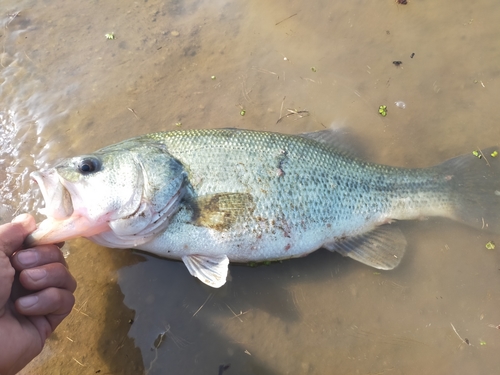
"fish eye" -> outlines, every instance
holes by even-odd
[[[87,157],[83,159],[78,163],[78,170],[81,174],[85,175],[93,173],[99,171],[101,166],[100,160],[96,158],[92,157]]]

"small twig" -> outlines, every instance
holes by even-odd
[[[468,339],[463,339],[459,334],[453,324],[450,321],[450,324],[453,329],[455,333],[460,339],[464,344],[471,345]]]
[[[127,107],[127,109],[133,113],[137,119],[140,119],[138,115],[137,114],[134,109]]]
[[[244,97],[247,102],[251,102],[251,100],[248,94],[249,94],[253,91],[252,90],[246,91],[246,82],[245,80],[241,83],[242,93]]]
[[[83,315],[87,317],[89,317],[89,315],[83,312],[82,309],[84,309],[86,307],[86,303],[87,305],[89,299],[87,298],[84,302],[79,308],[75,307],[73,307],[74,310]]]
[[[282,118],[282,114],[283,110],[284,102],[286,98],[286,96],[284,96],[282,101],[280,111],[280,115],[278,121]]]
[[[285,21],[297,15],[299,13],[294,13],[296,14],[293,14],[290,16],[282,20],[275,24],[275,26],[276,26]]]
[[[81,366],[84,367],[86,366],[73,357],[71,358]]]
[[[155,339],[154,348],[158,349],[160,347],[164,340],[164,338],[166,335],[168,331],[167,331],[160,333],[156,341]]]
[[[299,117],[300,118],[305,117],[309,115],[309,111],[308,110],[304,110],[298,111],[294,109],[287,109],[289,113],[279,118],[276,123],[277,124],[284,118],[289,117],[287,116],[298,115]]]
[[[6,30],[7,29],[9,25],[20,13],[20,11],[18,11],[12,14],[8,14],[8,16],[10,19],[5,26]]]
[[[210,299],[213,296],[213,292],[212,294],[211,292],[205,301],[193,315],[192,317],[196,316],[199,311],[201,310]]]
[[[272,75],[276,75],[278,78],[279,80],[279,75],[276,73],[262,68],[254,67],[252,68],[261,73],[271,74]]]
[[[478,148],[479,153],[480,153],[488,166],[490,167],[490,165],[485,156],[481,150],[482,149]]]
[[[248,310],[244,312],[240,311],[240,312],[241,313],[237,314],[231,309],[229,305],[226,304],[226,305],[230,311],[231,311],[234,316],[230,319],[239,318],[237,319],[241,321],[239,322],[243,322],[244,321],[240,318],[239,317],[247,313],[248,311]]]
[[[25,51],[23,51],[25,55],[31,63],[34,63],[32,59],[29,57]]]
[[[305,77],[301,77],[301,79],[315,83],[319,83],[318,82],[310,78]],[[320,84],[322,83],[320,82],[319,82]]]

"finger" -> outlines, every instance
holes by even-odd
[[[76,281],[65,266],[60,263],[51,263],[49,264],[33,268],[22,270],[19,276],[19,280],[22,286],[28,290],[37,291],[53,287],[69,290],[70,292],[74,292],[76,288]]]
[[[9,259],[4,253],[0,251],[0,318],[4,312],[4,308],[10,296],[14,279],[15,271],[11,264]]]
[[[55,295],[49,298],[47,302],[42,300],[48,296],[46,296],[39,294],[39,298],[37,303],[45,304],[46,302],[51,307],[55,307],[55,302],[58,301],[59,306],[57,311],[45,315],[41,314],[48,309],[42,309],[41,306],[33,305],[32,308],[31,313],[36,313],[38,308],[39,315],[28,315],[26,316],[38,330],[42,343],[46,340],[62,321],[62,320],[68,316],[72,309],[74,304],[74,296],[70,292],[63,290],[58,290],[54,288],[56,293],[60,296]],[[24,313],[18,308],[19,299],[16,303],[16,309],[22,314]]]
[[[15,305],[16,309],[20,314],[28,316],[47,315],[52,315],[56,316],[60,315],[67,316],[72,309],[75,301],[73,294],[67,290],[52,287],[27,296],[21,297],[15,301]]]
[[[62,263],[66,268],[67,265],[62,253],[58,247],[54,245],[43,245],[24,250],[18,251],[11,257],[11,261],[14,268],[19,271],[26,269],[48,264],[53,263]]]
[[[66,313],[64,314],[51,314],[44,316],[40,315],[32,316],[27,316],[27,317],[37,329],[42,340],[45,341],[52,333],[57,327],[70,313]]]
[[[13,252],[20,249],[24,240],[27,235],[36,229],[36,224],[34,218],[26,214],[18,216],[12,220],[12,222],[0,226],[0,250],[10,257]]]

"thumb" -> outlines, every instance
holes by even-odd
[[[23,242],[27,235],[36,229],[35,219],[31,215],[23,214],[14,218],[11,223],[8,223],[0,226],[0,252],[3,252],[8,258],[16,251],[21,249]]]
[[[0,317],[2,316],[5,310],[5,306],[10,296],[15,273],[9,258],[15,250],[19,250],[22,245],[24,239],[29,233],[35,229],[36,225],[33,217],[29,215],[20,215],[14,219],[11,223],[5,224],[0,226]]]

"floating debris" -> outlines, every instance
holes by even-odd
[[[317,72],[317,69],[315,67],[311,67],[312,72]]]
[[[415,53],[411,53],[410,58],[413,58],[415,55]]]
[[[406,106],[405,102],[401,101],[396,101],[395,104],[398,108],[403,109],[407,108],[406,107]]]
[[[393,61],[392,63],[397,67],[399,67],[402,63],[402,61]]]
[[[459,338],[462,342],[470,346],[471,345],[469,340],[467,339],[469,338],[463,338],[461,337],[456,329],[452,323],[450,321],[450,324],[452,328],[455,333]]]
[[[240,113],[241,116],[243,116],[247,113],[246,112],[245,110],[241,110]]]
[[[299,13],[295,13],[290,16],[276,23],[275,26],[276,26],[285,21],[297,15]]]
[[[473,155],[480,159],[482,158],[482,154],[479,152],[481,151],[475,150],[472,152]]]
[[[495,243],[492,241],[488,241],[490,242],[486,243],[485,247],[487,248],[485,249],[491,250],[495,249]]]
[[[496,151],[494,151],[491,153],[491,157],[495,158],[496,157],[498,156],[498,151],[494,150]]]
[[[215,74],[214,76],[213,74],[211,77],[212,80],[215,80],[216,78]]]
[[[151,349],[157,349],[161,346],[164,341],[165,335],[166,337],[167,331],[160,333],[155,340],[153,344],[153,348]]]
[[[378,110],[379,114],[381,114],[384,118],[387,114],[387,107],[388,106],[383,105],[379,106],[379,112]]]
[[[106,33],[105,36],[107,40],[114,40],[115,38],[115,36],[113,32],[111,33]]]

